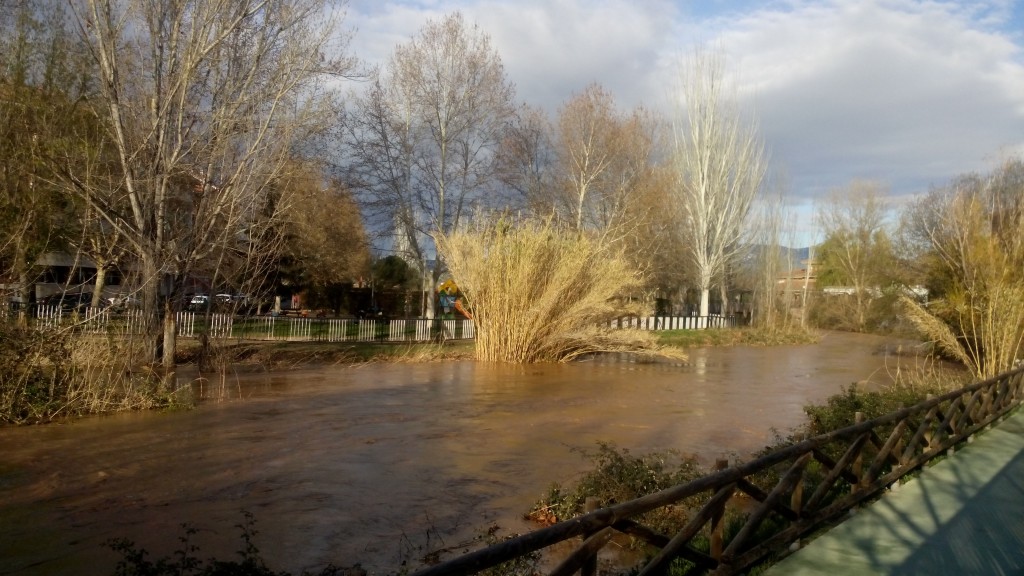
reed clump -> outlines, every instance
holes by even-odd
[[[606,352],[666,353],[650,335],[642,331],[612,329],[610,323],[614,318],[643,313],[642,305],[632,297],[642,291],[643,277],[615,244],[603,238],[561,229],[551,222],[514,221],[506,216],[437,238],[438,249],[463,295],[464,303],[471,311],[476,330],[476,356],[478,360],[517,363],[569,361],[584,355]]]
[[[0,373],[0,424],[19,424],[44,422],[68,417],[119,411],[146,409],[171,404],[174,398],[161,386],[162,376],[151,370],[143,369],[134,361],[142,356],[141,342],[109,335],[81,334],[67,328],[44,330],[0,322],[0,363],[4,368]]]

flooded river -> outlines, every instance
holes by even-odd
[[[718,348],[693,350],[688,364],[639,364],[615,359],[562,365],[509,366],[461,362],[333,367],[238,375],[229,382],[235,401],[205,401],[193,411],[120,415],[46,426],[0,429],[0,574],[112,574],[118,556],[103,544],[109,539],[127,537],[159,557],[176,550],[183,522],[195,526],[200,558],[231,559],[241,543],[237,527],[247,510],[256,518],[256,544],[274,570],[318,570],[329,562],[344,566],[359,562],[373,574],[396,570],[404,559],[414,564],[426,551],[455,545],[495,522],[508,532],[530,529],[521,517],[553,481],[569,482],[588,465],[573,448],[593,449],[598,441],[609,441],[634,453],[673,448],[708,461],[733,454],[746,455],[770,442],[773,429],[786,430],[803,420],[802,406],[824,399],[854,381],[884,382],[897,360],[877,352],[885,340],[873,336],[829,333],[816,345],[763,348]]]

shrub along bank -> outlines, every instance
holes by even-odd
[[[161,372],[141,362],[142,350],[140,343],[114,336],[77,334],[69,330],[39,331],[18,326],[13,323],[0,323],[0,406],[0,425],[37,423],[92,414],[188,406],[192,403],[187,387],[177,391],[169,389]],[[178,365],[195,365],[203,372],[229,372],[245,365],[268,369],[286,369],[317,364],[349,364],[367,362],[415,362],[472,359],[475,355],[474,342],[465,340],[424,343],[283,342],[211,340],[205,348],[197,341],[182,341],[177,350]],[[653,340],[664,350],[681,356],[683,349],[706,346],[749,345],[775,345],[813,342],[817,336],[807,331],[778,332],[747,328],[713,330],[677,330],[652,333]]]
[[[595,452],[582,452],[593,464],[593,468],[567,487],[555,482],[527,514],[528,518],[545,525],[567,520],[583,514],[587,498],[596,498],[602,507],[635,499],[675,485],[685,483],[709,474],[711,470],[700,468],[695,459],[672,452],[659,452],[637,455],[601,442]],[[855,424],[857,412],[863,412],[867,420],[922,402],[929,395],[940,395],[964,386],[973,379],[966,370],[953,370],[930,367],[921,370],[901,372],[892,385],[876,390],[865,390],[853,385],[830,397],[822,404],[804,406],[808,421],[785,435],[778,435],[773,443],[753,457],[764,455],[802,439]],[[673,534],[680,531],[705,501],[706,495],[692,497],[681,504],[648,512],[641,522],[663,534]],[[725,527],[727,541],[744,525],[745,511],[733,508],[727,509]],[[687,574],[696,566],[680,560],[673,564],[671,574]],[[754,482],[763,489],[771,489],[780,479],[770,474]],[[692,543],[697,548],[708,552],[708,541],[699,536]],[[758,533],[771,534],[773,528],[763,523]],[[642,550],[644,543],[634,539],[631,543]]]

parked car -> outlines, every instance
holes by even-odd
[[[219,293],[214,296],[214,303],[220,311],[233,313],[242,315],[255,313],[259,308],[260,303],[258,299],[251,298],[247,295],[243,294],[239,294]]]
[[[122,295],[109,298],[109,305],[113,310],[118,311],[137,309],[141,308],[141,302],[137,297],[126,295]]]
[[[235,304],[240,303],[245,300],[245,296],[241,295],[224,293],[220,293],[215,295],[215,299],[218,304],[227,305],[231,305]]]
[[[360,309],[356,315],[359,320],[375,320],[383,322],[389,320],[389,316],[380,308],[376,306],[373,306],[368,309]]]
[[[91,306],[93,294],[91,292],[71,293],[59,293],[51,295],[40,300],[38,305],[45,306],[55,306],[65,311],[70,311],[72,310],[82,312]],[[100,299],[100,307],[106,304],[105,300]]]

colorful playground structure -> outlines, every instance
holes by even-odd
[[[463,306],[461,294],[457,285],[454,280],[449,278],[442,283],[438,288],[438,297],[441,307],[446,311],[453,310],[459,313],[469,320],[473,319],[472,314]]]

